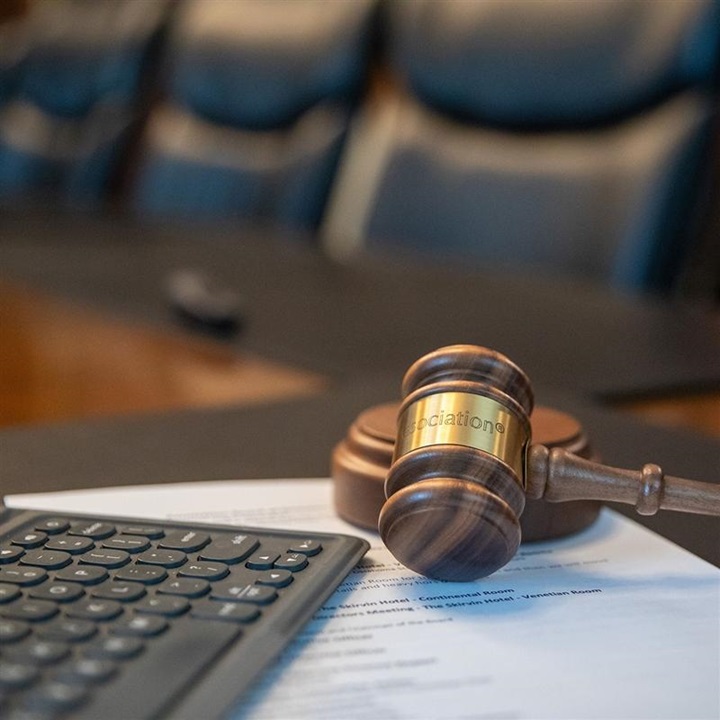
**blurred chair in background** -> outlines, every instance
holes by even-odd
[[[0,25],[0,199],[53,199],[65,204],[87,206],[106,196],[111,179],[119,164],[139,117],[143,76],[149,65],[155,40],[160,36],[168,6],[168,0],[115,0],[109,3],[96,0],[35,0],[26,2],[23,11]]]
[[[691,265],[698,276],[719,277],[706,258],[719,260],[717,233],[707,230],[707,212],[718,205],[720,0],[10,0],[25,13],[0,24],[0,200],[31,197],[97,208],[114,193],[121,207],[144,215],[242,219],[319,232],[328,251],[345,259],[364,249],[401,250],[481,265],[501,265],[584,278],[631,290],[670,291]]]
[[[355,126],[324,230],[329,251],[344,258],[363,248],[399,248],[488,264],[502,264],[587,278],[633,290],[668,290],[677,279],[708,204],[708,178],[718,157],[710,153],[717,126],[720,17],[716,0],[560,0],[417,0],[386,3],[386,44],[393,90],[381,89]]]
[[[180,6],[169,38],[163,87],[163,102],[153,109],[142,143],[134,203],[142,212],[220,217],[235,216],[306,229],[315,229],[323,211],[352,112],[360,92],[364,89],[372,38],[375,0],[233,0],[189,0]]]

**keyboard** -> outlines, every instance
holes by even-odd
[[[12,509],[0,517],[0,718],[69,718],[80,720],[162,718],[210,719],[227,717],[243,694],[324,602],[369,548],[365,541],[351,536],[173,522],[67,515]]]

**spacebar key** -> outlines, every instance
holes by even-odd
[[[117,680],[98,689],[97,696],[73,715],[73,720],[96,720],[100,718],[149,718],[165,712],[186,693],[194,689],[200,676],[211,667],[213,660],[236,640],[243,631],[234,624],[186,618],[176,620],[166,634],[148,641],[144,652],[125,666]]]

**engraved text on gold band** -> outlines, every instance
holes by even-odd
[[[493,399],[477,394],[461,392],[442,392],[423,397],[407,407],[399,418],[397,443],[395,449],[395,459],[415,449],[438,444],[452,444],[468,446],[484,451],[496,457],[509,466],[519,478],[524,478],[525,450],[530,440],[529,428],[517,417],[501,404]]]

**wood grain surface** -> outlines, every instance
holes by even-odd
[[[0,425],[12,425],[131,413],[243,404],[252,404],[313,394],[322,390],[326,384],[321,376],[234,350],[223,344],[198,335],[129,323],[10,284],[0,285]]]

